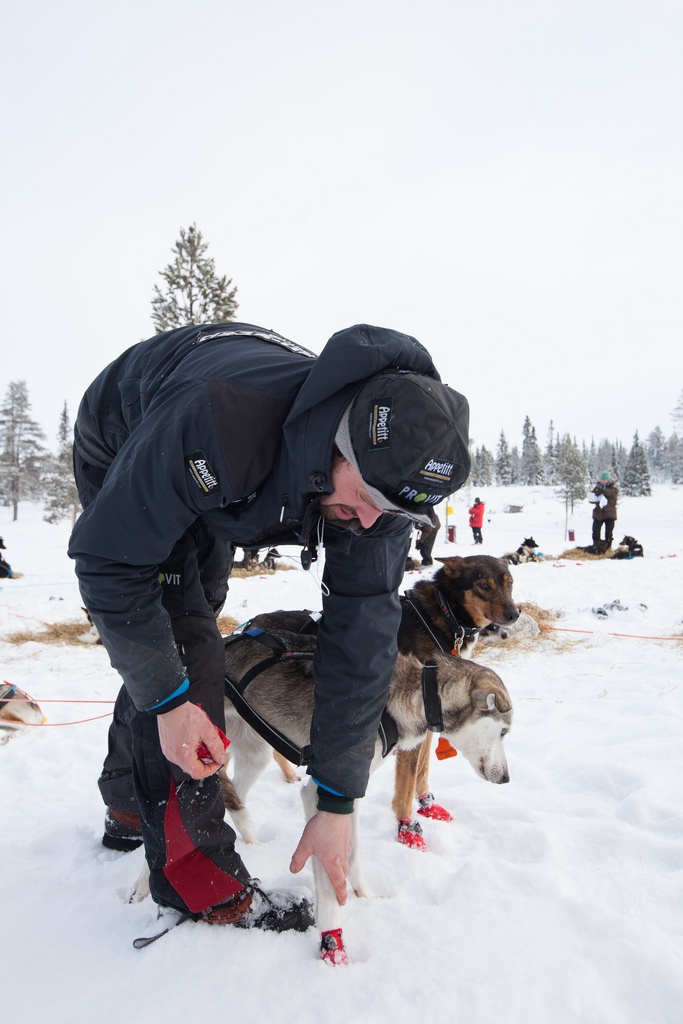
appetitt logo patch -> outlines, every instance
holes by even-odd
[[[419,471],[419,475],[433,481],[446,482],[450,483],[455,468],[453,462],[448,460],[442,460],[430,457],[425,462]]]
[[[207,459],[205,454],[201,449],[185,456],[185,462],[192,478],[200,489],[205,494],[210,494],[218,488],[218,479]]]
[[[392,408],[393,399],[389,397],[379,399],[372,399],[370,403],[369,434],[369,451],[385,450],[391,447],[391,430]]]

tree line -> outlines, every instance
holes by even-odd
[[[470,482],[479,487],[516,484],[527,486],[551,485],[561,487],[576,501],[586,496],[588,483],[607,470],[619,484],[623,493],[633,496],[650,495],[652,482],[683,483],[683,438],[674,431],[668,439],[658,425],[643,442],[636,430],[629,450],[619,441],[602,440],[597,443],[593,437],[589,446],[585,440],[580,444],[569,434],[560,435],[550,422],[546,445],[542,449],[528,415],[523,423],[521,448],[510,445],[502,429],[495,453],[484,447],[473,447]],[[683,427],[683,414],[679,426]]]
[[[502,429],[495,453],[483,446],[471,448],[472,466],[468,482],[477,487],[498,485],[553,486],[568,508],[586,497],[590,483],[608,469],[625,495],[650,496],[652,482],[683,483],[683,391],[672,416],[676,429],[667,439],[658,425],[643,442],[636,430],[629,451],[618,441],[578,442],[568,434],[560,435],[551,420],[543,449],[528,415],[522,426],[521,446],[510,446]],[[0,504],[11,507],[16,520],[20,501],[43,503],[45,521],[55,523],[70,516],[73,522],[81,509],[72,475],[72,441],[68,410],[65,402],[58,426],[54,453],[44,447],[45,434],[31,416],[28,389],[25,381],[10,382],[0,412]],[[208,246],[195,224],[183,230],[172,249],[175,260],[159,273],[164,282],[163,290],[155,285],[152,301],[152,319],[157,333],[192,324],[225,322],[234,319],[238,306],[231,278],[217,276],[214,260],[205,256]]]
[[[560,436],[550,423],[547,445],[541,449],[528,415],[524,422],[521,450],[509,444],[502,429],[495,454],[484,447],[473,447],[471,472],[468,482],[477,488],[496,485],[551,486],[556,489],[557,497],[569,507],[585,498],[591,485],[605,469],[617,481],[623,494],[634,496],[650,496],[652,482],[683,483],[683,440],[674,432],[667,440],[661,428],[656,427],[642,443],[636,430],[629,451],[618,441],[603,440],[580,445],[567,434]],[[55,451],[44,447],[45,434],[30,414],[31,407],[26,381],[10,382],[0,410],[0,504],[11,507],[16,521],[20,501],[43,504],[46,522],[55,523],[69,517],[74,521],[80,509],[72,471],[72,433],[66,401],[57,427]]]

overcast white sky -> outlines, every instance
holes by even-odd
[[[681,344],[683,7],[679,0],[336,0],[117,0],[5,0],[0,36],[3,159],[0,164],[2,329],[2,395],[9,380],[26,379],[35,415],[53,441],[64,400],[73,418],[84,387],[121,350],[153,333],[149,301],[181,226],[198,223],[217,265],[238,286],[239,318],[273,328],[317,351],[334,331],[362,320],[415,334],[432,352],[445,380],[470,398],[472,437],[494,448],[502,426],[516,444],[528,413],[543,444],[551,416],[559,431],[631,442],[634,429],[672,431],[670,414],[683,387],[683,348]]]

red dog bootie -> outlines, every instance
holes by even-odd
[[[420,805],[417,812],[420,815],[434,820],[445,821],[452,821],[452,815],[444,808],[436,803],[432,792],[428,792],[417,798]]]
[[[409,818],[398,819],[398,832],[397,836],[398,842],[411,848],[419,850],[423,852],[427,852],[427,845],[423,837],[423,833],[421,825],[416,821]]]
[[[321,933],[321,951],[320,956],[323,962],[335,965],[348,965],[350,962],[344,946],[341,928]]]

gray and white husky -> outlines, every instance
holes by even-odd
[[[492,783],[508,783],[509,776],[503,741],[511,726],[512,704],[503,682],[491,669],[452,655],[435,654],[436,683],[443,722],[442,735],[466,758],[480,777]],[[285,658],[255,676],[244,691],[252,709],[300,749],[309,744],[314,702],[313,661]],[[234,766],[232,782],[236,796],[231,800],[224,789],[228,811],[245,842],[256,841],[245,802],[251,788],[272,759],[272,747],[242,719],[231,702],[226,699],[226,732],[232,742],[229,749]],[[396,723],[399,749],[413,749],[423,741],[428,731],[423,691],[423,665],[412,655],[399,655],[390,688],[386,710]],[[316,858],[312,859],[316,896],[317,922],[322,934],[340,928],[340,909],[331,881]],[[262,644],[245,636],[241,642],[226,644],[226,676],[236,682],[267,657]],[[349,882],[357,896],[373,896],[364,878],[360,859],[357,814],[353,813],[353,844],[349,862]],[[292,650],[313,651],[316,638],[274,630],[270,633]],[[312,779],[301,789],[306,821],[316,813],[317,789]],[[370,772],[382,763],[382,745],[378,737]]]

